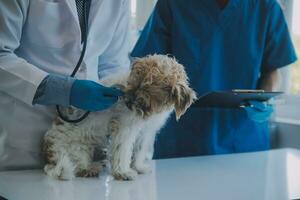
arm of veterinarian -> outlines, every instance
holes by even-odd
[[[11,1],[0,1],[0,70],[0,91],[4,92],[24,102],[24,103],[31,104],[37,88],[41,82],[48,74],[44,71],[29,63],[25,60],[19,57],[15,54],[15,50],[19,47],[22,33],[22,28],[25,22],[27,9],[29,4],[29,0],[15,0]]]
[[[29,0],[16,0],[12,1],[0,1],[0,37],[1,41],[0,46],[0,91],[4,92],[28,104],[36,103],[46,105],[54,105],[56,104],[65,106],[70,104],[83,109],[96,110],[101,110],[114,103],[120,93],[114,89],[107,88],[96,83],[81,81],[80,82],[67,77],[50,74],[29,63],[24,59],[18,56],[15,52],[19,47],[23,28],[26,18],[26,13],[28,12]],[[86,95],[80,95],[81,99],[77,94],[81,92]],[[76,82],[76,87],[72,87],[74,82]],[[39,93],[36,94],[36,91],[39,86]],[[33,102],[35,96],[37,95],[35,101]],[[107,93],[109,97],[106,96]]]
[[[263,73],[262,74],[258,82],[258,89],[262,89],[266,91],[278,91],[279,87],[281,83],[281,78],[280,73],[278,69],[272,71]]]
[[[108,88],[90,81],[81,81],[68,77],[62,77],[53,75],[48,77],[43,81],[37,93],[34,103],[47,105],[51,105],[62,103],[58,105],[66,105],[69,103],[74,106],[83,109],[93,111],[101,110],[107,108],[117,101],[117,97],[122,95],[122,92],[114,88]],[[129,26],[129,18],[130,18],[128,10],[129,5],[128,1],[124,1],[123,9],[121,15],[117,28],[114,33],[113,39],[111,41],[109,46],[103,54],[99,56],[98,76],[100,79],[114,73],[120,73],[128,70],[127,66],[129,66],[128,51],[128,44],[130,31]],[[70,91],[69,95],[61,94],[65,91]],[[45,85],[43,82],[50,82]],[[87,102],[88,99],[91,102]]]
[[[273,112],[273,108],[272,105],[271,105],[257,101],[248,101],[250,102],[246,102],[250,105],[243,108],[246,112],[249,118],[259,123],[267,121],[271,116]],[[280,74],[278,69],[277,69],[262,73],[257,85],[257,89],[262,89],[266,91],[278,91],[280,83]]]

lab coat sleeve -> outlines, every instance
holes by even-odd
[[[296,61],[297,59],[294,47],[291,38],[285,18],[282,10],[279,4],[274,0],[273,3],[270,7],[270,9],[265,13],[269,13],[268,20],[268,26],[266,35],[266,39],[261,71],[264,73],[275,70],[279,68],[284,67]]]
[[[146,24],[139,39],[131,53],[131,57],[142,57],[151,54],[169,54],[171,51],[171,44],[172,16],[171,7],[170,9],[171,3],[167,0],[158,0],[154,10],[151,15]]]
[[[37,89],[33,102],[33,104],[48,105],[54,105],[69,106],[70,104],[70,96],[72,87],[75,80],[76,79],[71,77],[60,75],[54,74],[50,74],[43,80]]]
[[[23,102],[31,105],[37,88],[42,81],[47,75],[47,73],[43,71],[29,63],[25,60],[17,56],[14,52],[19,46],[22,33],[22,29],[24,24],[26,20],[26,15],[29,5],[29,0],[1,0],[0,3],[0,92],[3,92],[18,99]]]
[[[128,71],[130,63],[129,59],[130,45],[130,19],[129,4],[129,0],[123,0],[120,17],[115,31],[112,39],[109,45],[102,55],[99,56],[98,75],[100,79],[110,74],[123,71]]]

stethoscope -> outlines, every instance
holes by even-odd
[[[88,34],[88,28],[89,28],[88,24],[89,12],[91,4],[91,0],[83,0],[84,9],[83,10],[83,30],[81,31],[82,33],[82,42],[83,48],[79,59],[71,75],[69,76],[73,77],[75,76],[79,69],[83,61],[86,51]],[[61,110],[59,105],[56,105],[56,110],[60,118],[65,121],[71,123],[78,123],[82,121],[87,118],[90,113],[90,111],[87,111],[78,118],[76,119],[71,119],[67,116],[63,114]]]

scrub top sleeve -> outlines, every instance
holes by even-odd
[[[268,12],[270,13],[269,18],[268,26],[266,36],[266,40],[263,58],[262,62],[262,66],[261,73],[272,71],[282,67],[284,67],[296,61],[297,59],[294,47],[291,38],[285,18],[282,9],[278,3],[274,3],[274,4]]]
[[[122,6],[118,24],[114,33],[112,40],[103,54],[99,56],[98,72],[99,80],[111,74],[123,72],[129,70],[130,63],[129,59],[130,47],[130,23],[129,0],[124,0]]]
[[[25,24],[27,12],[29,5],[29,0],[1,0],[0,3],[0,92],[3,92],[27,104],[32,105],[33,98],[39,85],[42,81],[48,74],[37,67],[29,63],[25,60],[17,56],[14,52],[19,47],[22,33],[23,25]]]
[[[172,16],[170,6],[168,0],[158,0],[154,10],[152,13],[145,26],[138,41],[135,46],[131,54],[131,57],[142,57],[151,54],[166,54],[170,53],[171,49],[170,50],[171,42],[171,26]]]

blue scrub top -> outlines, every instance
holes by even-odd
[[[191,85],[199,96],[210,91],[240,89],[256,89],[259,78],[261,74],[290,64],[296,60],[296,56],[282,11],[276,0],[230,0],[226,7],[222,10],[216,0],[159,0],[142,33],[132,53],[131,57],[140,57],[150,54],[170,54],[176,57],[180,63],[184,65],[190,79]],[[257,123],[248,119],[245,112],[241,109],[210,109],[190,108],[178,123],[173,115],[158,137],[156,144],[155,158],[227,153],[264,150],[269,149],[269,142],[268,123]]]

